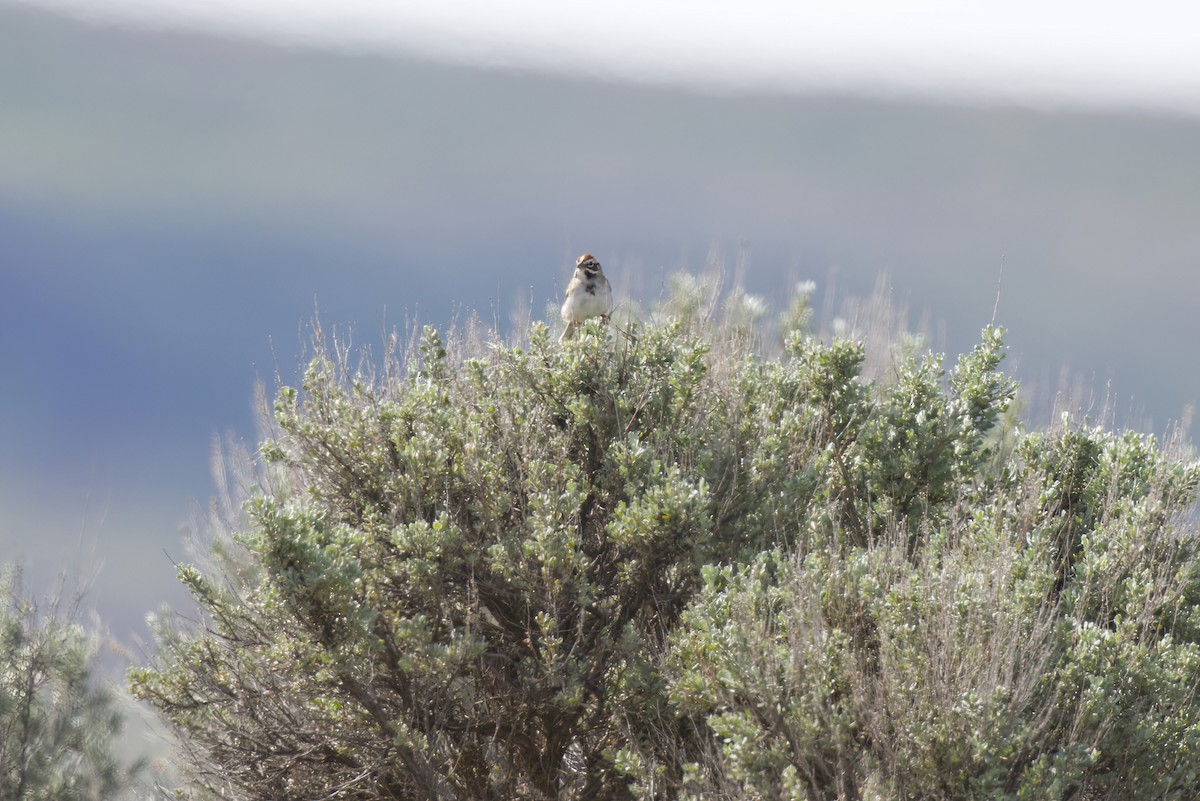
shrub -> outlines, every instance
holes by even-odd
[[[994,328],[948,373],[940,356],[895,356],[892,374],[867,381],[862,343],[789,332],[783,354],[768,357],[741,295],[725,305],[729,325],[709,324],[703,303],[677,303],[674,316],[608,336],[597,322],[562,347],[541,323],[519,344],[451,339],[427,327],[406,363],[389,352],[379,370],[350,368],[347,351],[319,340],[300,387],[279,390],[273,425],[242,519],[226,518],[225,565],[181,571],[205,612],[203,627],[164,624],[156,664],[132,674],[134,690],[162,711],[182,734],[197,789],[237,798],[449,799],[1186,797],[1200,789],[1190,756],[1198,752],[1196,538],[1186,519],[1200,473],[1193,463],[1164,454],[1153,439],[1064,424],[1041,434],[1021,434],[1010,413],[1016,385],[1002,374],[1003,334]],[[800,304],[785,319],[809,320]]]
[[[76,621],[77,603],[64,605],[58,595],[40,605],[23,594],[19,571],[13,566],[0,571],[0,774],[0,798],[16,801],[97,801],[115,798],[129,788],[139,765],[124,765],[112,750],[125,723],[114,694],[95,679],[98,641]]]

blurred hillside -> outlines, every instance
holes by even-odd
[[[1002,284],[997,321],[1011,329],[1012,370],[1048,397],[1064,367],[1100,389],[1111,379],[1118,409],[1140,427],[1161,428],[1200,397],[1189,346],[1200,334],[1200,120],[1179,117],[939,105],[887,98],[704,93],[444,65],[412,58],[334,53],[179,33],[91,25],[0,4],[0,353],[5,374],[0,551],[48,566],[74,557],[81,530],[108,558],[95,597],[119,633],[139,628],[139,615],[173,591],[172,568],[188,498],[209,496],[208,451],[213,435],[231,428],[252,440],[249,401],[253,381],[294,377],[303,325],[318,305],[327,324],[354,324],[362,342],[415,316],[441,323],[463,308],[504,323],[518,301],[540,312],[559,296],[575,254],[592,250],[627,293],[653,299],[671,270],[704,268],[715,241],[733,270],[740,240],[749,242],[748,288],[775,298],[808,277],[842,295],[867,292],[880,271],[888,271],[900,302],[934,321],[940,349],[967,348],[991,316]]]

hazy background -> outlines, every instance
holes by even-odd
[[[1194,343],[1200,333],[1200,29],[1183,4],[1152,2],[1119,12],[1103,3],[998,3],[988,12],[935,3],[897,8],[859,0],[803,18],[768,2],[640,5],[514,4],[244,3],[0,1],[0,562],[24,560],[43,584],[59,569],[97,573],[90,600],[120,640],[145,636],[143,615],[164,601],[181,604],[171,560],[185,558],[179,535],[192,503],[213,494],[208,461],[213,438],[228,432],[253,442],[253,382],[294,381],[314,308],[326,325],[353,326],[358,342],[373,343],[415,318],[441,324],[467,309],[505,325],[518,302],[540,313],[559,297],[577,253],[593,251],[626,291],[652,300],[672,270],[702,270],[715,252],[731,267],[746,252],[748,289],[778,299],[802,278],[843,295],[869,292],[881,270],[889,273],[897,300],[934,322],[939,349],[967,349],[992,315],[1011,330],[1009,369],[1047,397],[1065,369],[1102,393],[1109,381],[1123,421],[1158,432],[1200,398]]]

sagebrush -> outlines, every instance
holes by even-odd
[[[223,513],[216,560],[181,572],[206,613],[200,627],[166,620],[155,665],[133,673],[133,686],[179,730],[197,796],[267,799],[805,799],[1190,798],[1200,796],[1200,735],[1197,540],[1191,516],[1200,467],[1151,437],[1112,432],[1069,418],[1042,432],[1024,432],[1012,407],[1017,385],[1000,371],[1004,334],[993,326],[953,367],[905,342],[865,376],[866,347],[855,339],[811,334],[807,295],[792,303],[779,338],[763,332],[761,307],[737,293],[720,308],[685,280],[675,298],[647,323],[592,324],[560,347],[548,327],[535,323],[518,342],[424,331],[416,347],[355,367],[349,352],[320,337],[299,388],[281,387],[243,513]]]

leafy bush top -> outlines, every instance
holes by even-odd
[[[1004,339],[995,327],[948,372],[941,356],[897,357],[890,378],[866,380],[862,343],[790,333],[780,357],[764,357],[750,329],[735,321],[714,331],[677,319],[609,336],[595,323],[563,347],[538,323],[524,345],[447,343],[430,328],[405,367],[389,357],[382,374],[355,370],[320,348],[298,389],[281,389],[261,471],[226,572],[186,568],[182,575],[208,613],[202,629],[165,627],[157,665],[133,674],[134,688],[170,718],[183,735],[199,788],[237,798],[447,799],[1192,797],[1200,788],[1192,757],[1200,751],[1196,537],[1185,521],[1200,477],[1196,464],[1163,454],[1153,439],[1064,424],[1044,433],[1020,434],[1010,410],[1016,385],[998,371]]]

